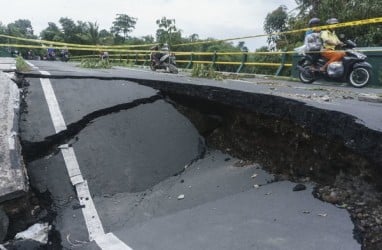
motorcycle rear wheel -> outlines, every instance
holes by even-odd
[[[153,61],[150,65],[150,69],[153,71],[156,71],[155,63]]]
[[[358,67],[353,69],[349,76],[349,81],[351,84],[353,86],[357,88],[361,88],[367,85],[370,79],[371,73],[370,75],[370,71],[366,68],[362,67]]]
[[[307,84],[311,83],[315,81],[315,77],[313,73],[310,68],[312,66],[308,65],[305,65],[304,67],[304,71],[300,71],[299,74],[299,78],[302,83],[306,83]]]

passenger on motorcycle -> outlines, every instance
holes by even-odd
[[[341,61],[344,56],[345,56],[345,52],[341,51],[337,51],[335,50],[337,46],[342,46],[343,44],[339,39],[335,33],[334,29],[329,28],[328,30],[325,30],[321,32],[321,38],[323,42],[323,45],[324,49],[321,54],[324,58],[328,59],[328,60],[325,64],[320,70],[325,71],[328,65],[333,62],[340,61]],[[329,25],[339,23],[339,21],[335,18],[330,18],[325,22]]]
[[[308,24],[311,29],[306,32],[304,41],[305,51],[307,54],[311,54],[311,55],[313,59],[313,63],[317,62],[320,56],[320,52],[322,48],[322,44],[320,32],[321,32],[320,28],[318,27],[320,24],[320,19],[318,18],[312,18],[309,22]]]
[[[159,47],[160,46],[156,45],[150,48],[150,49],[154,51],[153,53],[152,51],[152,58],[153,58],[156,65],[159,65],[160,63],[160,58],[162,57],[162,53],[159,52]]]

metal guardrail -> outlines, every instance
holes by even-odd
[[[285,52],[172,52],[176,57],[176,61],[178,65],[183,65],[182,68],[191,69],[194,64],[204,64],[213,66],[222,65],[232,65],[237,66],[235,72],[240,73],[246,67],[273,67],[277,68],[274,75],[279,76],[284,68],[293,66],[292,63],[288,63],[286,59],[289,53]],[[129,63],[145,65],[149,65],[150,61],[150,51],[143,51],[145,52],[125,53],[110,54],[108,59],[110,62]],[[267,55],[280,55],[279,62],[267,62],[253,61],[249,59],[249,56],[254,54]],[[75,56],[71,57],[71,60],[78,61],[85,59],[99,59],[100,55],[88,55],[84,56]],[[234,56],[233,61],[220,61],[219,56]],[[205,58],[208,57],[208,60]]]
[[[275,75],[280,75],[283,69],[287,67],[292,67],[292,63],[287,63],[287,55],[295,52],[174,52],[177,58],[177,62],[181,64],[185,64],[184,68],[190,69],[193,64],[209,64],[216,68],[220,65],[230,65],[237,66],[235,71],[239,73],[246,67],[277,67]],[[57,49],[65,47],[70,50],[87,51],[96,52],[107,51],[113,55],[109,57],[111,61],[119,60],[120,62],[124,61],[130,63],[139,64],[137,63],[147,64],[149,60],[149,55],[150,51],[138,50],[131,50],[134,48],[145,48],[155,44],[127,45],[114,45],[110,46],[102,45],[89,45],[75,44],[60,42],[9,36],[10,35],[0,34],[0,37],[29,43],[31,44],[0,44],[0,47],[11,47],[9,46],[28,48],[42,48],[51,47]],[[220,40],[200,41],[173,45],[173,47],[220,42],[225,42],[244,39],[262,37],[270,35],[292,34],[305,32],[308,28],[294,30],[269,34],[262,34],[250,36],[225,39]],[[357,20],[336,24],[319,26],[322,29],[358,26],[382,23],[382,17],[376,17],[368,19]],[[254,61],[249,58],[251,54],[280,54],[279,62],[264,62]],[[222,56],[239,56],[242,58],[234,58],[234,60],[218,60]],[[81,60],[87,58],[99,57],[96,55],[82,57],[72,57],[72,60]],[[202,59],[201,56],[210,56],[209,60]],[[181,58],[188,55],[188,59]]]

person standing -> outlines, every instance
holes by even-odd
[[[344,56],[345,56],[345,52],[336,50],[337,45],[338,46],[342,46],[343,44],[339,39],[336,34],[334,30],[331,28],[326,29],[328,30],[323,30],[321,33],[321,37],[323,44],[324,49],[321,53],[322,56],[328,60],[325,64],[320,70],[325,71],[328,65],[333,62],[340,61],[341,61]],[[331,18],[326,21],[326,24],[330,25],[339,23],[338,19],[334,18]]]

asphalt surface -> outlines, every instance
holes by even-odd
[[[254,93],[266,94],[284,97],[300,101],[308,105],[328,110],[343,112],[352,115],[358,119],[360,123],[374,130],[382,131],[382,113],[379,111],[382,106],[382,88],[364,88],[358,89],[350,86],[346,83],[319,81],[312,84],[304,84],[297,82],[275,80],[270,77],[263,77],[259,76],[252,78],[235,80],[227,79],[222,81],[216,80],[189,77],[189,73],[182,73],[177,75],[158,72],[152,72],[146,69],[138,68],[126,70],[127,69],[119,66],[109,70],[101,69],[85,69],[77,67],[73,67],[73,64],[68,64],[60,62],[55,62],[55,65],[44,61],[39,61],[38,64],[56,77],[85,77],[108,79],[119,79],[136,81],[143,80],[161,81],[172,82],[180,84],[205,85]],[[374,101],[359,101],[361,95],[371,95],[376,97],[377,103]],[[40,74],[37,71],[26,75]]]
[[[174,75],[137,69],[86,70],[76,67],[69,63],[32,61],[36,67],[30,76],[40,76],[39,69],[63,79],[49,79],[67,128],[62,137],[55,137],[57,130],[52,122],[51,112],[39,78],[27,78],[26,112],[21,117],[20,131],[23,144],[36,148],[43,142],[49,142],[47,148],[40,148],[39,157],[31,158],[27,165],[31,185],[41,193],[48,193],[52,199],[54,210],[57,214],[53,223],[65,249],[109,249],[100,245],[101,240],[89,241],[88,223],[83,212],[84,208],[70,180],[61,148],[73,149],[84,180],[88,183],[90,194],[106,235],[111,233],[126,245],[135,249],[361,249],[360,245],[353,237],[353,225],[346,210],[341,209],[313,198],[311,185],[306,191],[292,192],[295,182],[272,182],[273,176],[263,171],[257,163],[251,163],[243,167],[237,167],[238,160],[229,155],[206,148],[203,139],[191,123],[153,89],[133,82],[134,78],[172,81],[181,84],[205,84],[248,91],[280,95],[304,101],[308,104],[333,110],[348,111],[369,127],[382,131],[382,116],[379,112],[372,116],[364,114],[366,109],[378,110],[382,105],[365,102],[359,102],[356,98],[359,90],[340,87],[330,87],[329,102],[325,96],[328,92],[314,85],[302,85],[292,82],[279,82],[271,84],[266,78],[256,82],[249,81],[215,81],[190,78],[186,75]],[[363,89],[362,93],[376,93],[376,89]],[[349,109],[349,101],[358,104]],[[343,99],[344,95],[353,97],[353,99]]]

